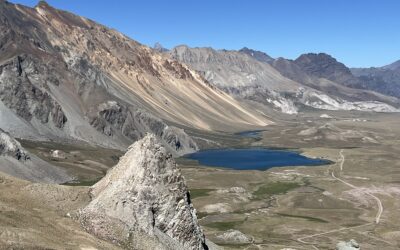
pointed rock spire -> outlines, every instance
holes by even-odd
[[[154,135],[149,134],[141,140],[134,143],[120,160],[118,164],[109,171],[105,177],[92,187],[91,193],[94,198],[89,205],[80,211],[80,220],[85,229],[102,238],[118,242],[129,247],[143,249],[207,249],[205,242],[205,237],[198,223],[194,208],[193,208],[185,181],[172,157],[158,141]]]

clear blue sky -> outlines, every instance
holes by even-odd
[[[293,59],[306,52],[325,52],[332,55],[347,65],[353,67],[382,66],[400,59],[400,0],[251,0],[197,0],[161,0],[157,1],[145,0],[140,1],[126,0],[95,0],[91,1],[75,0],[48,0],[49,5],[72,12],[89,18],[120,31],[140,42],[152,46],[155,42],[159,42],[165,47],[170,48],[180,44],[186,44],[190,46],[209,46],[219,49],[239,49],[245,46],[265,52],[274,57],[283,57]],[[33,6],[38,2],[34,0],[10,0],[13,2]]]

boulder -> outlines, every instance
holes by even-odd
[[[345,242],[343,241],[339,242],[336,246],[336,250],[360,250],[360,245],[353,239],[352,238],[349,242]]]
[[[254,242],[252,241],[254,240],[250,237],[237,230],[234,230],[232,229],[227,231],[222,234],[217,236],[217,239],[225,243],[234,244],[246,244]]]

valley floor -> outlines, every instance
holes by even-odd
[[[84,250],[95,249],[120,249],[110,243],[100,240],[83,230],[77,221],[72,219],[73,213],[78,209],[88,204],[90,198],[88,195],[88,187],[75,187],[56,185],[36,184],[14,178],[0,173],[0,249],[80,249]]]
[[[261,139],[245,138],[230,135],[198,133],[194,135],[216,142],[204,144],[210,146],[251,146],[293,148],[310,157],[319,157],[331,160],[334,164],[321,166],[272,168],[266,171],[240,171],[200,166],[195,162],[187,159],[177,159],[191,191],[191,197],[206,235],[210,240],[228,249],[334,249],[337,242],[353,239],[360,243],[362,249],[400,249],[400,236],[398,211],[400,207],[400,119],[397,115],[339,112],[331,112],[328,118],[321,118],[319,114],[313,113],[303,118],[296,117],[291,120],[286,119],[266,127]],[[76,221],[71,218],[76,210],[88,203],[87,187],[103,176],[107,169],[115,164],[122,152],[85,146],[65,145],[50,143],[35,143],[23,141],[23,146],[42,158],[66,169],[78,179],[69,186],[34,184],[0,174],[1,191],[0,196],[0,245],[25,249],[31,247],[57,249],[67,246],[71,249],[112,249],[116,247],[84,232]],[[63,156],[57,158],[49,153],[55,149],[63,150]]]
[[[364,114],[347,115],[343,113],[333,113],[338,118],[322,119],[317,116],[305,118],[303,123],[280,123],[267,127],[262,139],[250,144],[257,146],[293,148],[301,150],[305,155],[312,157],[320,157],[334,161],[332,165],[307,167],[283,167],[270,169],[266,171],[237,171],[201,167],[192,162],[185,162],[184,174],[195,195],[194,203],[207,236],[216,243],[232,249],[334,249],[338,242],[353,239],[360,243],[362,249],[400,249],[400,232],[398,228],[400,221],[397,215],[400,208],[400,129],[397,125],[400,119],[394,115],[380,115],[368,117]],[[248,236],[239,239],[225,233],[229,229],[237,230]]]

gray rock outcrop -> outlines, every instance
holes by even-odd
[[[150,134],[132,145],[116,166],[109,170],[106,176],[92,187],[91,192],[93,199],[88,206],[81,210],[79,215],[82,226],[90,232],[101,238],[110,240],[128,248],[139,249],[208,249],[205,243],[205,237],[197,221],[195,210],[191,203],[190,196],[183,178],[172,157],[161,144],[157,141],[156,136]]]
[[[254,242],[253,241],[252,237],[250,237],[237,230],[234,230],[232,229],[227,231],[222,234],[217,236],[217,239],[221,241],[226,244],[248,244],[252,242]]]
[[[32,83],[24,70],[29,70],[30,72],[34,72],[40,70],[35,67],[35,60],[26,55],[22,55],[14,58],[10,61],[0,66],[0,101],[4,103],[5,106],[14,111],[17,115],[30,122],[34,119],[43,124],[51,123],[57,128],[63,128],[68,119],[65,115],[61,107],[53,97],[45,90],[46,86],[37,86]]]
[[[361,249],[359,244],[353,239],[352,238],[349,242],[345,242],[343,241],[339,242],[336,246],[336,250],[359,250]]]
[[[18,160],[25,161],[30,159],[27,152],[23,149],[20,143],[6,133],[0,129],[0,155],[3,156],[10,156]]]
[[[0,129],[0,171],[15,177],[35,182],[57,183],[61,183],[69,181],[72,179],[65,171],[42,160],[34,155],[32,155],[22,147],[20,143],[9,135]]]
[[[127,142],[136,141],[144,137],[148,133],[154,133],[166,148],[175,155],[181,155],[194,152],[198,150],[198,147],[191,137],[186,134],[183,129],[180,129],[173,126],[169,126],[160,119],[144,111],[135,109],[114,101],[109,101],[98,105],[98,112],[90,119],[90,124],[102,133],[108,136],[116,138],[120,138],[120,141],[127,140]]]

